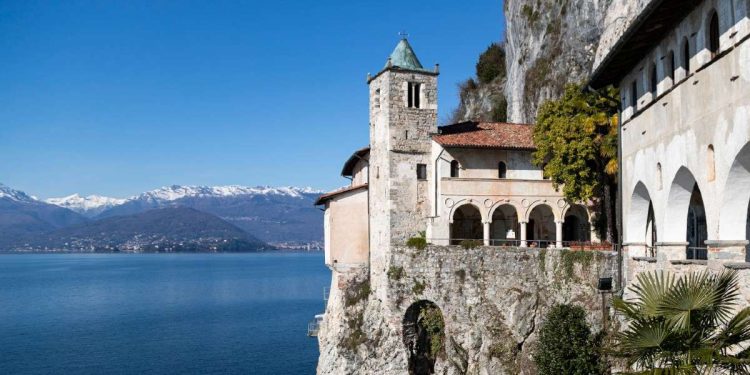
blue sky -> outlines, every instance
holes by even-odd
[[[339,176],[341,165],[353,150],[367,144],[368,129],[366,73],[377,73],[398,41],[398,32],[404,29],[424,66],[441,65],[439,101],[441,120],[457,106],[457,84],[472,75],[477,57],[492,41],[502,40],[505,29],[500,0],[364,1],[90,1],[0,1],[0,182],[43,198],[79,193],[123,197],[170,184],[226,185],[297,185],[329,189],[346,184]]]

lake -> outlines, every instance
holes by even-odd
[[[314,374],[318,355],[317,340],[306,336],[307,323],[317,314],[324,311],[323,290],[330,282],[330,273],[324,266],[322,253],[253,253],[248,254],[48,254],[0,255],[0,373],[12,374]]]

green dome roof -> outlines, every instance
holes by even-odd
[[[405,38],[400,40],[400,41],[390,56],[386,64],[385,68],[394,67],[411,70],[424,70],[423,66],[422,66],[412,48]]]

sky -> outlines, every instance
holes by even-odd
[[[502,0],[358,1],[347,0],[247,1],[20,1],[0,0],[0,183],[42,198],[65,196],[74,193],[126,197],[167,185],[237,185],[308,186],[328,190],[348,183],[340,175],[341,166],[353,151],[368,144],[368,105],[366,73],[378,73],[398,41],[403,30],[425,68],[440,63],[439,114],[444,121],[458,104],[457,84],[475,74],[476,59],[488,45],[505,37]]]

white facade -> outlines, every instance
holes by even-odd
[[[623,105],[622,142],[623,237],[631,257],[656,257],[659,263],[674,263],[689,259],[719,263],[744,262],[748,233],[748,206],[750,202],[750,59],[750,0],[712,0],[703,2],[684,19],[661,41],[656,41],[653,48],[619,83]],[[712,26],[716,19],[718,42],[712,41]]]

